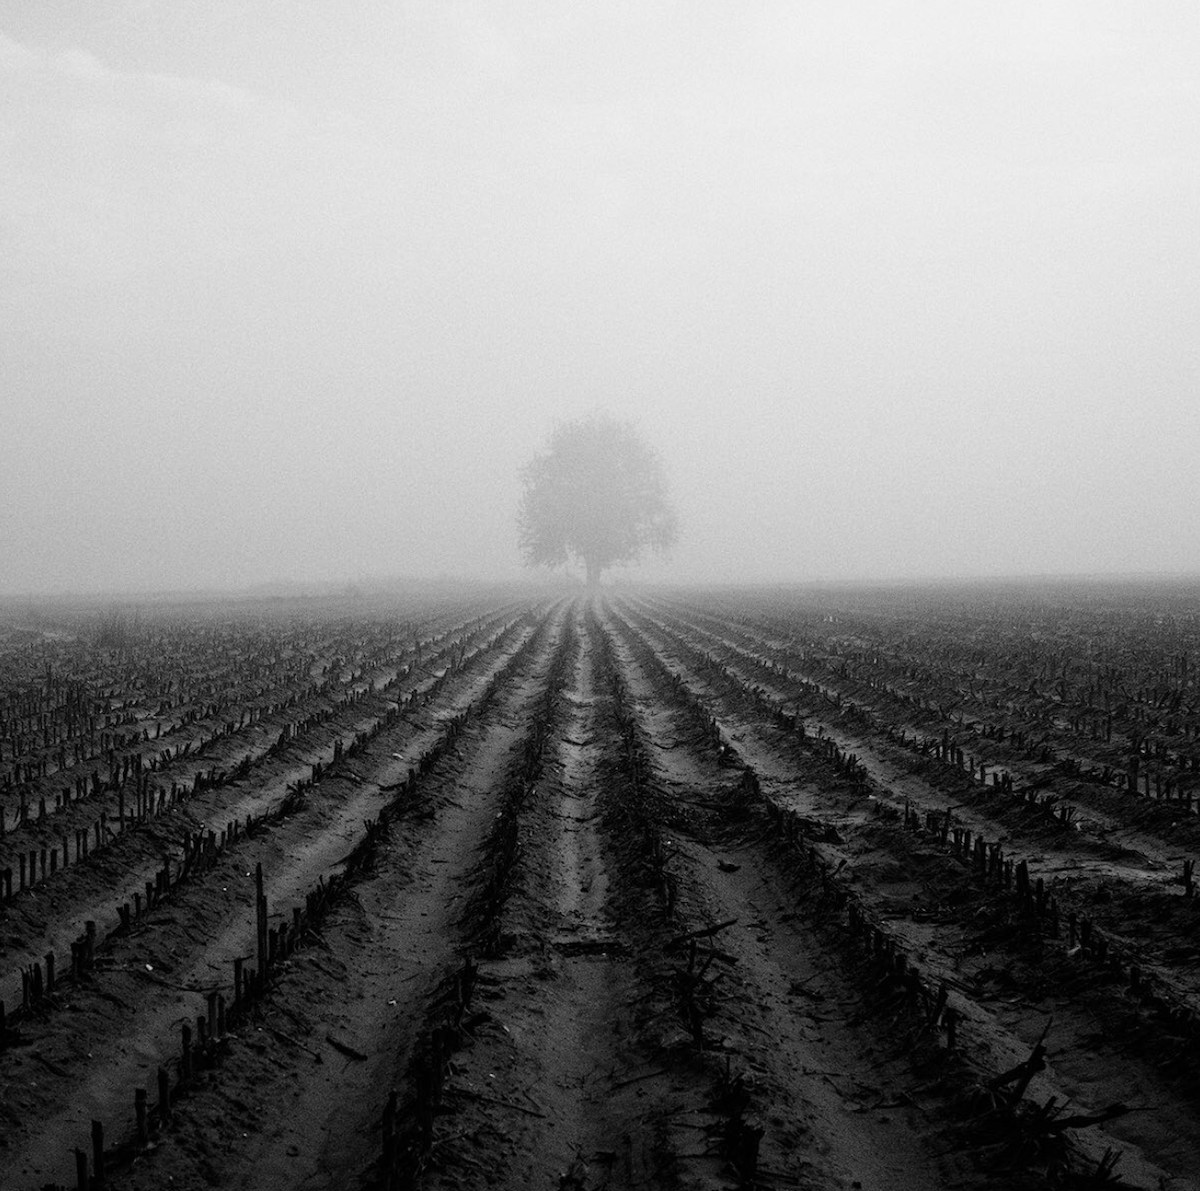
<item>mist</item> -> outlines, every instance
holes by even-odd
[[[662,458],[680,520],[679,545],[630,574],[667,583],[1045,574],[1178,573],[1200,571],[1200,233],[1200,13],[1192,3],[608,4],[376,2],[329,5],[0,0],[0,593],[242,588],[271,581],[357,582],[384,576],[522,578],[516,528],[520,469],[560,421],[599,409],[633,421]]]

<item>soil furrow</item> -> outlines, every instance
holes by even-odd
[[[614,743],[605,708],[607,697],[597,676],[596,646],[588,616],[577,613],[578,646],[570,658],[569,677],[554,712],[542,779],[522,805],[522,844],[513,891],[505,903],[499,951],[479,966],[489,996],[446,1094],[455,1112],[424,1185],[449,1187],[474,1184],[484,1168],[499,1185],[574,1188],[668,1185],[663,1173],[671,1158],[661,1143],[658,1119],[646,1099],[645,1064],[630,1011],[641,989],[633,956],[636,947],[611,900],[612,883],[620,880],[602,822],[603,764]]]
[[[1193,940],[1200,897],[1189,852],[1200,843],[1200,716],[1191,604],[1061,608],[891,593],[668,593],[544,601],[522,614],[510,597],[467,599],[402,620],[385,607],[192,612],[145,627],[113,624],[103,648],[47,634],[12,637],[0,686],[0,800],[34,812],[0,841],[0,855],[26,855],[57,827],[125,803],[115,839],[1,903],[0,1188],[70,1187],[98,1144],[107,1187],[404,1191],[487,1186],[499,1191],[677,1188],[1069,1191],[1089,1187],[1200,1191],[1200,952]],[[55,788],[100,758],[107,776],[53,808]],[[99,927],[70,973],[66,946],[85,919]],[[147,795],[170,778],[190,780],[186,799]],[[152,878],[159,885],[130,910],[121,903]],[[163,741],[153,772],[136,757]]]
[[[1077,770],[1063,771],[1063,757],[1072,765],[1079,759],[1060,751],[1047,759],[1045,747],[1036,760],[1012,755],[1012,749],[973,734],[971,763],[983,763],[992,779],[1005,777],[1032,792],[1053,784],[1065,789],[1065,796],[1053,798],[1053,809],[1072,808],[1071,826],[1081,847],[1093,845],[1107,854],[1118,873],[1133,881],[1160,881],[1165,873],[1180,871],[1182,862],[1194,852],[1200,828],[1187,805],[1152,803],[1114,791],[1108,783],[1085,779]],[[837,736],[845,749],[860,753],[864,764],[880,782],[898,788],[911,781],[914,768],[930,769],[930,762],[916,760],[911,751],[914,740],[961,734],[964,717],[960,708],[956,720],[915,723],[902,712],[898,719],[877,707],[878,690],[856,686],[851,694],[823,672],[819,675],[774,661],[769,644],[738,629],[731,638],[720,631],[730,627],[705,617],[703,625],[686,616],[680,621],[720,648],[724,660],[748,682],[766,685],[824,724],[830,735]],[[945,766],[946,785],[967,788],[969,799],[977,801],[988,793],[972,782],[964,783],[961,765]],[[881,715],[891,730],[886,740],[881,729],[863,734],[862,727]],[[894,742],[901,731],[910,737],[908,751]],[[943,795],[934,784],[930,793],[952,803],[956,791]],[[823,707],[813,702],[813,689],[826,701]],[[851,727],[852,716],[860,730]],[[930,782],[917,782],[930,789]]]
[[[1167,861],[1129,852],[1032,813],[1028,806],[1007,796],[990,794],[954,769],[953,788],[948,791],[906,771],[892,789],[874,779],[870,795],[908,817],[907,802],[947,812],[946,825],[952,821],[981,839],[988,835],[997,846],[1017,840],[1032,879],[1042,879],[1064,915],[1103,929],[1102,946],[1121,956],[1126,967],[1136,967],[1138,982],[1149,976],[1170,1006],[1195,1018],[1200,1010],[1200,968],[1195,951],[1179,943],[1189,933],[1194,911],[1186,890],[1170,891],[1180,880],[1167,874]],[[872,749],[890,750],[885,741],[864,742],[859,735],[824,733],[847,754],[857,746],[854,757],[871,779],[886,777],[887,767],[873,764]],[[877,807],[858,798],[837,821],[843,826]],[[730,729],[737,736],[741,713],[735,710]],[[728,675],[756,691],[733,667]],[[1152,850],[1155,842],[1141,836],[1140,843]]]
[[[385,688],[413,668],[422,651],[420,638],[383,657],[373,657],[362,669],[340,668],[332,675],[328,672],[335,659],[313,663],[308,678],[315,680],[297,690],[294,683],[278,688],[258,688],[249,702],[230,704],[237,691],[222,691],[213,702],[167,724],[164,732],[162,716],[134,715],[133,730],[120,735],[121,742],[19,788],[21,801],[39,808],[45,802],[48,814],[33,816],[6,834],[0,847],[0,864],[10,864],[9,850],[19,844],[21,834],[33,836],[31,843],[45,842],[51,834],[91,820],[103,809],[116,819],[118,791],[125,791],[131,804],[134,792],[128,789],[128,777],[145,772],[140,762],[132,773],[129,762],[136,757],[155,764],[153,783],[161,786],[165,778],[189,787],[198,774],[213,769],[230,769],[258,744],[269,744],[279,732],[304,721],[311,713],[352,706],[369,689]],[[431,653],[458,637],[478,636],[481,628],[475,619],[423,639]],[[66,791],[68,798],[58,799],[67,785],[77,788],[80,782],[91,791],[81,802],[78,789]]]
[[[277,718],[265,721],[251,717],[250,723],[240,729],[233,720],[212,737],[204,737],[200,747],[157,765],[158,740],[150,741],[124,756],[119,766],[114,753],[109,760],[115,777],[93,789],[85,800],[67,801],[59,812],[32,818],[1,838],[0,865],[12,867],[15,850],[23,852],[30,848],[62,850],[62,835],[81,826],[90,830],[102,815],[111,821],[102,833],[108,840],[115,832],[119,844],[125,816],[130,822],[143,817],[149,799],[149,815],[170,784],[170,803],[175,804],[175,791],[206,791],[210,803],[216,790],[252,779],[254,790],[267,792],[272,785],[280,790],[296,777],[273,760],[282,750],[311,752],[310,765],[339,733],[361,731],[390,703],[404,678],[406,691],[426,685],[437,675],[419,663],[419,643],[402,665],[349,676],[333,693],[325,692],[300,702],[290,699],[280,706]],[[494,635],[479,631],[473,623],[438,637],[441,646],[432,659],[453,661],[465,648],[502,632],[496,625]],[[240,735],[249,732],[262,747],[256,753]],[[48,877],[44,871],[37,888],[44,888]],[[58,871],[66,876],[65,857]],[[371,706],[359,707],[371,695]]]
[[[132,1086],[153,1083],[145,1074],[168,1060],[180,1018],[188,1019],[188,1005],[203,1009],[203,996],[187,990],[229,986],[233,957],[247,953],[247,922],[253,923],[253,875],[256,862],[265,866],[268,905],[286,908],[351,851],[366,819],[375,818],[391,797],[386,791],[403,780],[416,759],[440,733],[441,726],[474,700],[520,645],[519,637],[476,672],[446,687],[440,702],[376,739],[365,756],[356,759],[357,781],[334,777],[318,786],[303,812],[273,830],[235,845],[203,879],[182,889],[174,904],[150,917],[129,939],[113,939],[105,970],[86,986],[62,992],[73,1013],[51,1013],[41,1029],[29,1028],[21,1047],[0,1056],[11,1078],[30,1071],[32,1063],[47,1069],[10,1103],[19,1123],[5,1135],[14,1170],[28,1172],[30,1179],[62,1162],[64,1135],[83,1140],[89,1119],[110,1117],[115,1096],[123,1118],[130,1109],[121,1102]]]
[[[341,740],[336,724],[307,746],[294,746],[271,763],[257,766],[239,786],[202,792],[172,814],[147,820],[120,836],[108,850],[59,873],[58,881],[31,890],[5,907],[6,945],[0,949],[0,1000],[12,1007],[20,1003],[22,991],[21,970],[50,952],[69,955],[69,943],[83,934],[88,920],[103,924],[111,919],[115,902],[139,892],[162,866],[164,855],[177,855],[185,836],[207,831],[220,832],[226,824],[273,814],[299,784],[306,782],[317,767],[328,766],[337,741]],[[451,695],[485,680],[518,643],[494,638],[497,652],[484,645],[451,680],[419,676],[378,707],[379,718],[357,721],[342,729],[353,736],[388,718],[388,707],[428,698],[436,686]],[[358,776],[346,782],[358,788],[342,790],[342,819],[354,827],[375,813],[382,797],[378,782],[370,783]],[[402,778],[408,767],[406,756],[415,756],[423,748],[419,734],[410,742],[393,730],[396,769]],[[395,781],[395,773],[382,776],[383,785]],[[407,731],[416,726],[410,714]],[[330,847],[341,848],[343,843],[334,840]]]
[[[711,1030],[721,1033],[721,1053],[731,1056],[753,1100],[763,1133],[759,1161],[769,1184],[772,1172],[820,1187],[928,1188],[948,1179],[947,1164],[932,1157],[930,1140],[947,1127],[944,1104],[920,1089],[901,1058],[889,1054],[886,1036],[854,1024],[864,1010],[860,994],[840,976],[838,961],[819,937],[806,930],[787,877],[777,871],[751,833],[738,826],[735,810],[736,773],[721,765],[719,755],[695,743],[687,722],[674,711],[659,679],[637,660],[624,625],[620,653],[650,739],[657,749],[661,783],[676,797],[709,808],[695,821],[699,830],[677,833],[678,858],[709,921],[732,923],[719,936],[721,950],[735,960]]]
[[[847,863],[854,888],[930,970],[964,992],[962,1008],[995,1071],[1019,1061],[1035,1042],[1050,1016],[1055,1021],[1055,1051],[1049,1071],[1030,1086],[1044,1098],[1057,1094],[1060,1104],[1074,1097],[1080,1109],[1094,1112],[1119,1101],[1154,1107],[1104,1126],[1127,1149],[1125,1163],[1150,1179],[1155,1163],[1181,1177],[1195,1168],[1200,1158],[1183,1139],[1195,1136],[1196,1109],[1174,1073],[1161,1069],[1166,1053],[1132,1054],[1109,1040],[1134,1034],[1145,1035],[1151,1021],[1133,1029],[1134,1007],[1107,981],[1074,974],[1054,957],[1066,951],[1025,945],[1029,936],[1007,922],[1004,911],[977,894],[954,893],[966,877],[946,855],[910,852],[906,836],[887,824],[871,824],[873,815],[835,814],[839,834],[835,842],[817,846]],[[764,788],[786,806],[803,758],[781,756],[775,730],[740,711],[724,720],[744,760],[753,767]],[[676,658],[675,662],[721,720],[728,697]],[[861,803],[863,796],[831,782],[827,798],[829,809]],[[990,992],[1000,963],[1001,989]]]

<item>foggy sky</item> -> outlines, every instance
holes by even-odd
[[[1200,10],[1193,1],[802,3],[300,0],[0,0],[0,592],[241,586],[266,580],[449,574],[517,577],[517,471],[561,419],[599,408],[635,420],[663,457],[682,523],[673,558],[635,572],[657,580],[741,580],[1200,570]]]

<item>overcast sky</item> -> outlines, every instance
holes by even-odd
[[[517,471],[560,419],[598,408],[633,418],[661,453],[679,509],[682,536],[671,560],[635,572],[652,579],[741,580],[1200,570],[1200,5],[1191,0],[830,3],[394,0],[0,0],[0,592],[245,585],[273,578],[334,579],[406,574],[517,575]]]

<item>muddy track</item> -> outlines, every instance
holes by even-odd
[[[587,1188],[756,1185],[931,1187],[949,1176],[969,1186],[970,1173],[931,1152],[941,1136],[930,1120],[935,1096],[905,1101],[917,1083],[904,1057],[888,1053],[888,1034],[854,1023],[869,1006],[796,911],[791,877],[774,866],[757,827],[748,826],[735,798],[738,776],[663,696],[661,684],[642,667],[613,618],[582,617],[577,655],[554,717],[545,776],[521,803],[522,844],[494,955],[479,964],[487,999],[448,1075],[445,1099],[450,1106],[421,1185]]]
[[[449,1116],[421,1185],[455,1187],[497,1181],[500,1186],[576,1187],[671,1186],[674,1157],[664,1138],[667,1116],[678,1108],[678,1098],[651,1091],[642,1078],[647,1060],[638,1005],[644,1002],[646,925],[617,894],[630,877],[629,865],[611,836],[605,797],[623,778],[612,771],[615,745],[611,682],[599,655],[595,620],[578,608],[566,673],[556,700],[547,710],[539,780],[524,791],[518,807],[520,843],[494,929],[476,935],[488,943],[479,967],[485,997],[446,1088]]]
[[[500,648],[486,651],[475,664],[446,673],[352,757],[337,763],[294,812],[266,830],[237,836],[191,879],[178,883],[170,900],[140,918],[132,930],[109,937],[91,971],[73,984],[63,982],[37,1013],[20,1022],[18,1035],[0,1057],[9,1091],[5,1104],[5,1163],[22,1180],[13,1185],[39,1186],[57,1170],[61,1179],[70,1148],[86,1140],[89,1120],[127,1121],[134,1086],[153,1086],[153,1072],[174,1054],[180,1019],[201,1011],[213,989],[230,990],[233,958],[247,953],[247,915],[253,940],[254,871],[263,866],[267,904],[287,909],[354,851],[366,819],[375,818],[412,780],[411,768],[451,730],[471,703],[485,694],[535,630],[529,621]]]
[[[805,752],[765,715],[755,716],[753,690],[708,667],[702,673],[680,659],[659,624],[649,630],[654,652],[671,660],[671,666],[713,715],[772,800],[798,813],[826,841],[817,845],[846,869],[857,895],[931,972],[964,995],[959,1010],[973,1026],[986,1070],[1002,1070],[1035,1043],[1050,1019],[1055,1025],[1050,1073],[1032,1085],[1038,1095],[1073,1102],[1085,1116],[1119,1103],[1138,1110],[1107,1125],[1118,1147],[1126,1147],[1125,1166],[1150,1179],[1154,1162],[1180,1176],[1196,1169],[1197,1156],[1184,1139],[1194,1136],[1197,1105],[1184,1074],[1191,1062],[1172,1063],[1171,1056],[1185,1040],[1171,1018],[1143,1010],[1101,966],[1089,963],[1074,937],[1048,938],[984,889],[964,887],[970,865],[940,849],[938,837],[905,832],[857,772],[852,779],[831,768],[823,784],[801,781]]]

